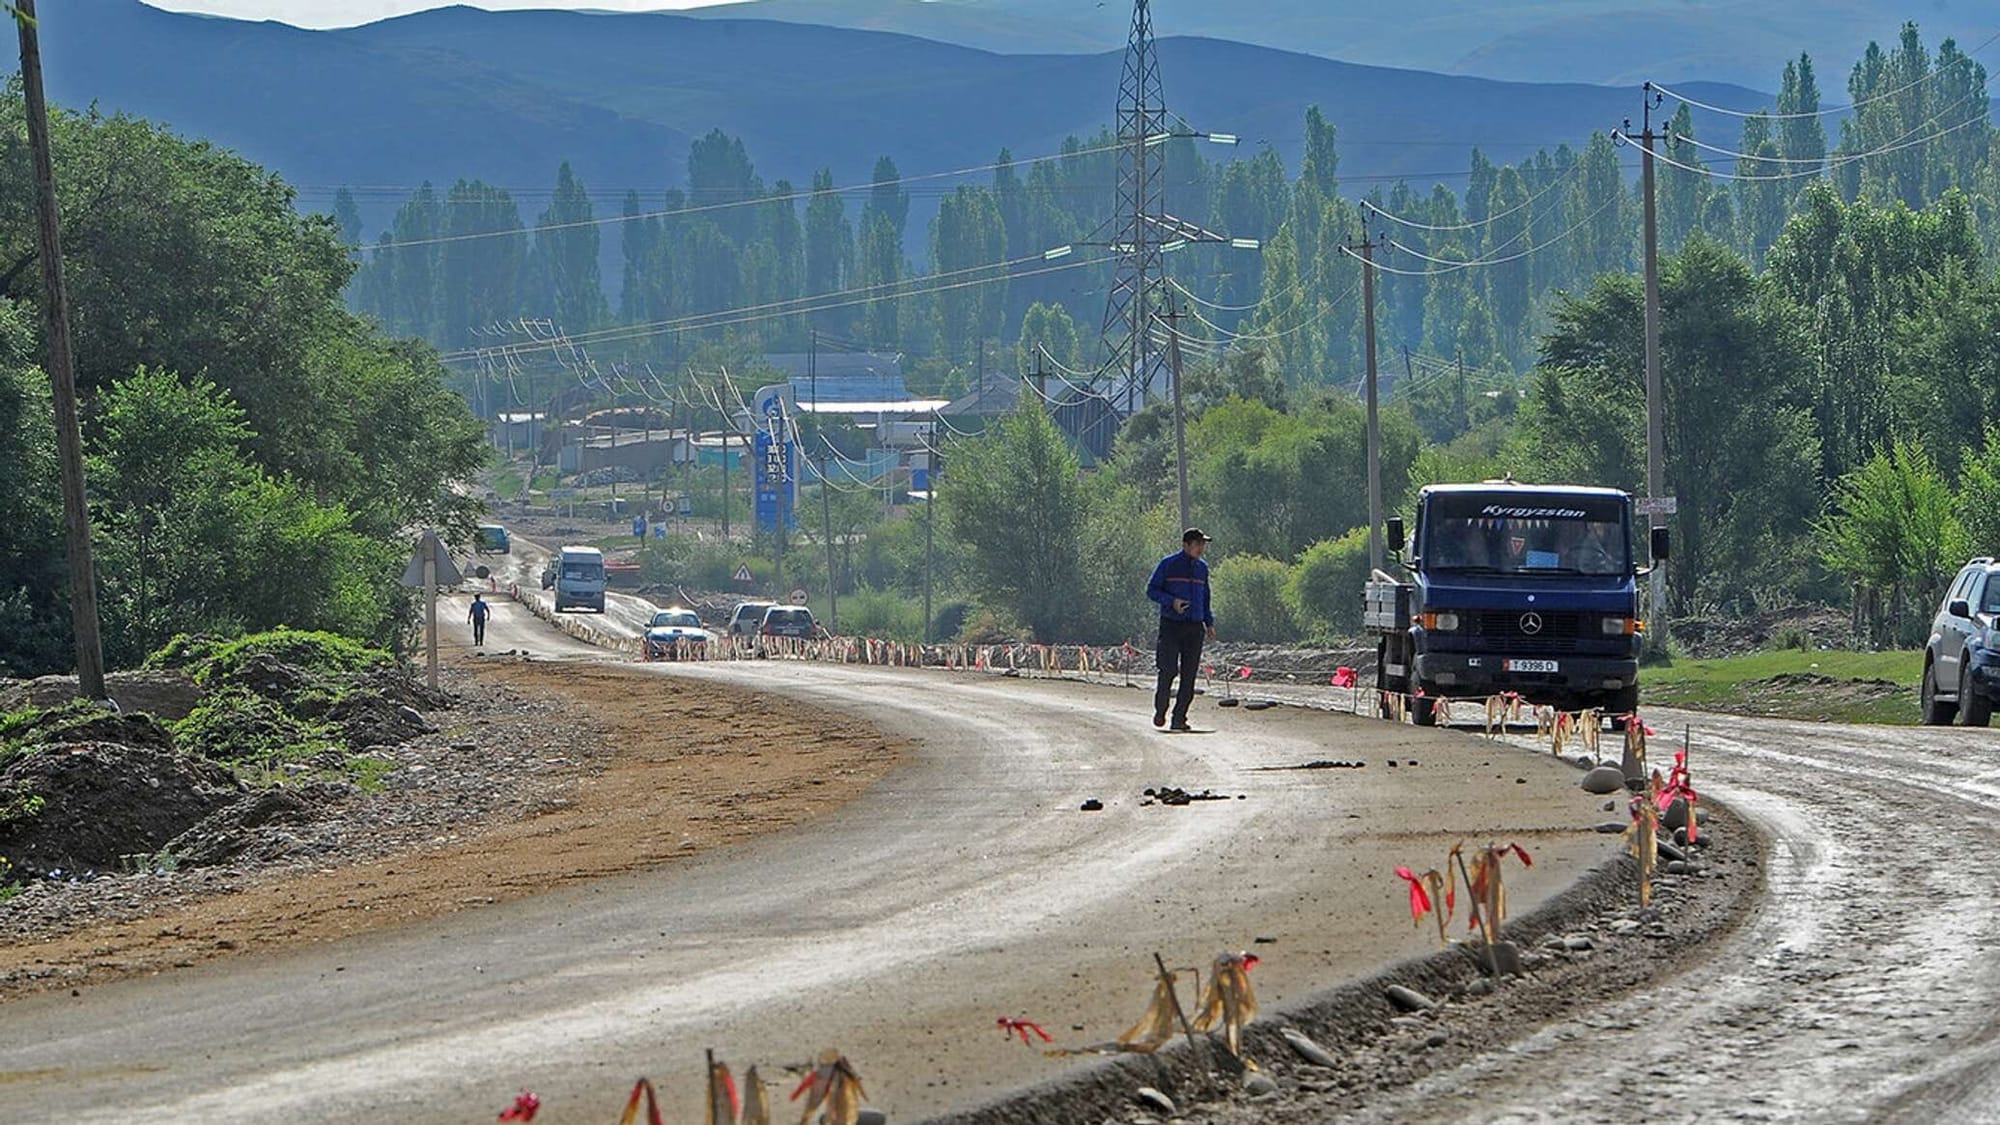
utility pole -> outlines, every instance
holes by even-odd
[[[923,637],[925,645],[932,643],[932,616],[934,549],[934,501],[938,485],[937,416],[934,411],[926,453],[924,616]]]
[[[831,491],[827,475],[829,460],[827,454],[822,452],[818,474],[822,499],[823,521],[823,537],[825,541],[827,564],[827,588],[829,627],[831,631],[838,633],[837,586],[834,541],[831,532],[830,501]],[[820,440],[825,441],[823,434]]]
[[[1349,248],[1359,253],[1363,263],[1364,327],[1366,373],[1365,388],[1367,446],[1368,540],[1370,567],[1376,571],[1385,565],[1383,535],[1383,504],[1381,478],[1381,440],[1379,418],[1375,293],[1373,253],[1376,246],[1368,229],[1365,211],[1363,212],[1363,240]]]
[[[18,32],[26,119],[36,193],[39,234],[38,254],[44,286],[51,388],[58,445],[77,664],[79,697],[90,701],[106,698],[94,569],[77,406],[69,311],[59,238],[59,221],[34,0],[12,0]]]
[[[1658,236],[1654,144],[1663,137],[1654,133],[1651,123],[1651,111],[1664,100],[1648,81],[1642,111],[1642,162],[1644,277],[1645,302],[1644,319],[1645,380],[1647,405],[1647,508],[1649,538],[1652,529],[1666,526],[1664,464],[1663,382],[1661,352],[1661,302],[1658,267]],[[1667,628],[1664,569],[1656,563],[1650,572],[1647,620],[1648,645],[1657,652],[1665,646]]]
[[[1182,381],[1182,362],[1178,321],[1181,315],[1178,311],[1177,302],[1169,295],[1167,312],[1158,315],[1168,323],[1169,333],[1168,343],[1172,394],[1177,479],[1180,525],[1184,529],[1193,526],[1190,516],[1190,503],[1185,436],[1185,420]]]

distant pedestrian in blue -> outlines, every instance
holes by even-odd
[[[475,646],[483,646],[485,629],[490,612],[490,605],[476,592],[469,609],[468,620],[473,629]]]
[[[1210,608],[1209,568],[1203,557],[1210,538],[1196,527],[1185,530],[1182,550],[1161,560],[1149,581],[1148,597],[1160,606],[1161,615],[1157,646],[1158,677],[1153,720],[1155,727],[1168,726],[1170,695],[1172,703],[1171,730],[1189,730],[1188,712],[1194,695],[1204,641],[1215,636],[1214,618]],[[1173,695],[1176,676],[1180,679],[1178,693]]]

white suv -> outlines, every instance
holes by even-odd
[[[1949,586],[1936,615],[1926,647],[1923,677],[1920,688],[1922,722],[1927,725],[1948,725],[1956,715],[1966,726],[1989,726],[1996,698],[2000,698],[2000,565],[1989,557],[1971,559]]]

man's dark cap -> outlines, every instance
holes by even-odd
[[[1183,544],[1196,541],[1207,542],[1212,541],[1212,537],[1208,535],[1198,528],[1189,528],[1184,531],[1183,538]]]

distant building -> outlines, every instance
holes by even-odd
[[[539,412],[503,413],[495,415],[488,423],[488,439],[493,446],[510,451],[519,450],[532,450],[541,443],[546,414]]]

